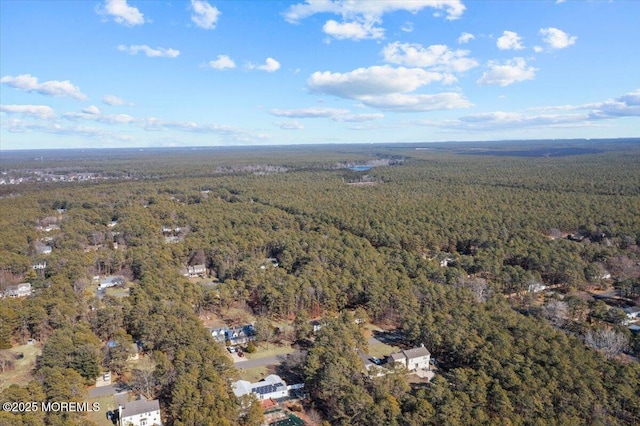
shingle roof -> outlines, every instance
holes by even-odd
[[[143,399],[138,400],[126,403],[122,410],[122,418],[127,417],[145,413],[149,412],[160,411],[159,401],[157,400],[148,401]]]
[[[422,346],[423,347],[419,347],[403,351],[403,352],[407,358],[408,359],[412,359],[431,355],[429,351],[424,347]]]

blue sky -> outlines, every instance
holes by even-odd
[[[519,139],[640,137],[640,1],[533,0],[525,1],[436,0],[312,1],[58,1],[0,0],[0,149],[238,145],[270,145],[316,143],[414,142]]]

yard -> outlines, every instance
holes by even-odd
[[[37,356],[41,354],[41,348],[36,345],[20,345],[7,350],[17,358],[14,358],[15,366],[13,370],[0,374],[0,390],[13,384],[25,385],[27,383],[32,379],[32,373],[36,363]],[[22,357],[18,358],[17,354],[22,354]]]

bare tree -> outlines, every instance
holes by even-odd
[[[628,340],[626,336],[611,329],[600,329],[596,330],[589,330],[585,335],[585,344],[604,353],[606,356],[610,358],[615,356],[627,348]]]
[[[568,307],[567,303],[557,300],[553,299],[546,303],[542,309],[542,315],[548,320],[555,326],[560,327],[564,325],[568,317]]]

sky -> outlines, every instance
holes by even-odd
[[[435,0],[164,1],[109,0],[57,1],[0,0],[0,150],[29,149],[210,146],[467,141],[518,139],[607,138],[640,137],[640,1],[536,0],[521,1]]]

